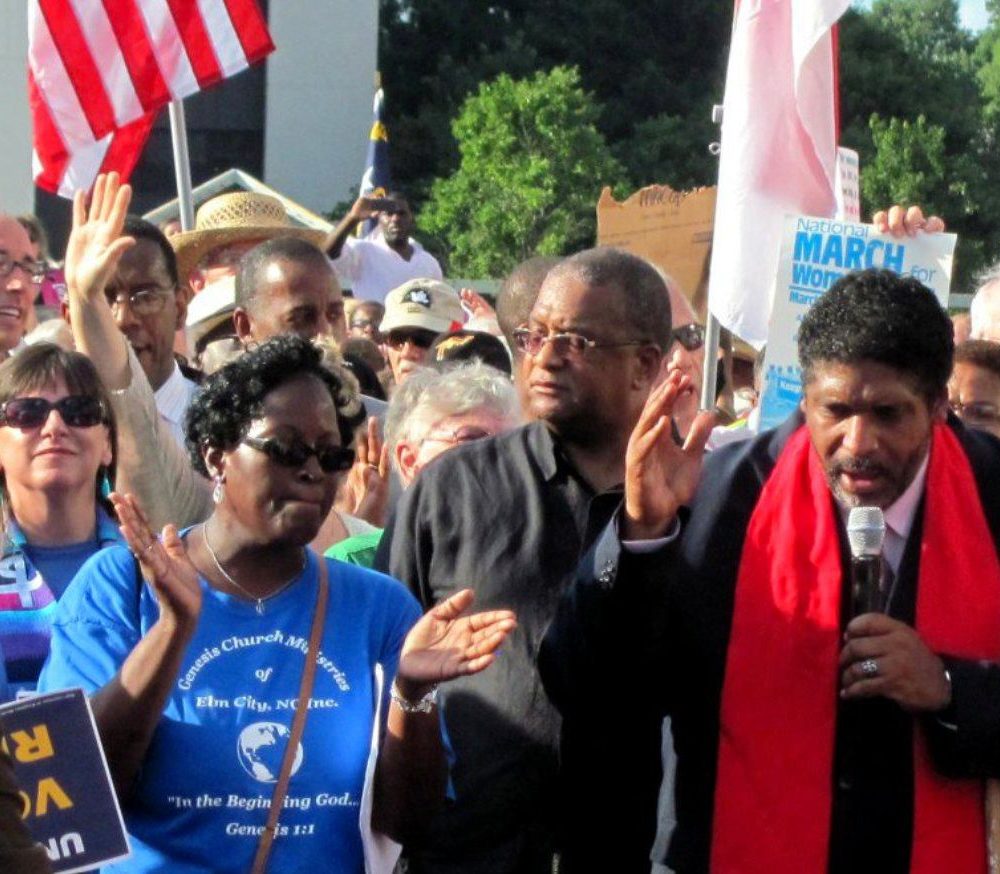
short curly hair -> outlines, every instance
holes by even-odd
[[[224,366],[206,379],[193,398],[185,419],[186,444],[193,467],[205,476],[209,476],[203,455],[205,448],[232,449],[244,438],[253,420],[262,416],[263,401],[268,394],[282,385],[303,375],[313,375],[326,386],[335,405],[342,446],[351,446],[356,428],[364,422],[364,409],[357,404],[356,396],[335,373],[322,366],[322,352],[310,342],[296,335],[286,334],[271,338]]]
[[[868,361],[889,366],[910,376],[925,399],[931,404],[945,394],[954,355],[953,326],[931,290],[914,278],[901,276],[888,270],[872,268],[848,274],[837,281],[803,318],[798,335],[798,351],[805,384],[811,380],[815,365],[825,362],[852,364]]]

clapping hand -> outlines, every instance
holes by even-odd
[[[121,235],[131,196],[130,185],[120,185],[117,172],[106,175],[99,175],[95,184],[89,208],[85,205],[85,193],[80,190],[75,193],[73,207],[73,227],[68,241],[64,268],[68,290],[71,295],[80,295],[84,300],[91,301],[99,297],[110,280],[123,253],[136,243],[132,237]]]
[[[389,471],[388,448],[380,438],[378,422],[375,418],[368,418],[365,433],[358,432],[355,438],[355,460],[339,492],[336,506],[338,510],[358,517],[378,527],[384,527],[389,491]]]
[[[623,540],[647,540],[666,536],[680,507],[688,503],[693,495],[699,479],[704,449],[714,423],[714,414],[708,410],[698,413],[682,446],[678,446],[673,438],[671,422],[673,407],[680,393],[690,385],[690,379],[675,370],[650,393],[639,419],[630,437],[626,453],[625,510],[620,534]]]
[[[175,525],[164,526],[161,540],[157,539],[134,496],[112,493],[110,497],[120,522],[120,531],[139,562],[143,576],[153,587],[161,612],[161,618],[175,623],[176,627],[191,630],[196,623],[201,607],[202,594],[197,572],[187,554],[186,546],[179,536]]]
[[[458,677],[482,671],[494,661],[497,650],[517,624],[514,612],[501,610],[462,615],[473,601],[473,590],[465,589],[447,599],[424,615],[411,630],[405,639],[400,658],[396,681],[404,695],[411,700],[416,700],[432,685]]]

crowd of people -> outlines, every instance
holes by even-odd
[[[506,277],[494,302],[444,281],[439,263],[413,239],[413,214],[404,193],[360,198],[329,235],[293,226],[278,199],[246,191],[221,194],[199,207],[194,229],[159,228],[129,213],[131,190],[112,173],[76,197],[65,259],[56,267],[38,224],[0,214],[0,495],[4,538],[0,577],[0,693],[4,699],[80,686],[88,693],[133,850],[113,871],[406,871],[416,874],[648,873],[654,862],[676,872],[985,872],[1000,811],[988,805],[987,781],[1000,775],[1000,508],[990,485],[1000,481],[1000,270],[984,274],[968,317],[948,315],[919,281],[876,269],[846,275],[809,311],[797,335],[805,388],[799,412],[776,430],[759,433],[759,409],[725,410],[734,388],[759,398],[760,384],[717,386],[718,410],[699,410],[706,335],[683,288],[649,261],[612,247],[525,261]],[[886,519],[878,613],[853,613],[845,526],[850,509],[877,506]],[[0,867],[43,872],[49,863],[19,822],[10,774],[0,769]],[[942,222],[896,206],[874,221],[893,234],[936,233]]]

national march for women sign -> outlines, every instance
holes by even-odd
[[[1,743],[12,759],[22,805],[22,817],[36,841],[45,847],[54,872],[61,874],[90,870],[127,856],[129,851],[124,824],[88,701],[81,689],[70,690],[25,698],[0,707]]]
[[[898,238],[877,233],[872,225],[805,216],[788,216],[785,223],[770,321],[764,367],[764,382],[761,406],[761,430],[777,426],[797,408],[802,394],[802,382],[797,353],[798,327],[805,314],[816,300],[841,277],[849,272],[872,267],[890,269],[902,275],[913,276],[933,291],[943,307],[947,306],[956,234],[919,234],[915,237]]]

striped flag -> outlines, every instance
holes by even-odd
[[[801,213],[833,217],[836,208],[835,179],[837,152],[835,23],[850,5],[850,0],[737,0],[726,80],[719,175],[707,306],[723,326],[758,348],[766,342],[772,294],[785,215]]]
[[[256,0],[29,0],[29,52],[28,89],[34,129],[33,175],[37,186],[70,198],[76,189],[90,189],[98,173],[116,170],[126,179],[137,162],[159,110],[172,100],[181,99],[234,74],[266,56],[274,47]]]

